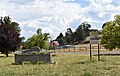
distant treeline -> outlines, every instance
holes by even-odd
[[[59,34],[55,40],[59,42],[60,45],[64,45],[73,44],[78,44],[83,42],[86,38],[87,37],[89,36],[91,30],[92,31],[97,31],[99,30],[91,29],[90,30],[91,26],[89,23],[85,22],[83,22],[83,23],[79,25],[77,29],[73,32],[71,29],[72,28],[68,28],[66,32],[65,31],[65,36],[61,33]]]

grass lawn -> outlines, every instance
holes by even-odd
[[[101,61],[98,62],[97,60],[97,56],[92,57],[93,61],[89,61],[89,56],[85,55],[58,55],[53,58],[56,63],[57,64],[40,63],[39,61],[38,64],[30,64],[27,62],[22,65],[13,65],[12,63],[14,62],[14,58],[12,54],[11,53],[10,57],[6,58],[7,57],[1,57],[4,55],[0,55],[0,76],[119,76],[120,74],[120,56],[103,56],[101,57]]]

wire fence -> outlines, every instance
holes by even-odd
[[[60,46],[56,47],[51,51],[56,52],[76,52],[85,51],[89,51],[90,49],[90,44],[81,44],[79,45],[64,46]],[[93,44],[91,50],[93,51],[97,51],[98,49],[98,45],[97,44]],[[107,50],[101,45],[99,45],[99,50],[102,51],[109,51]]]

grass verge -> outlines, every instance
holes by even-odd
[[[26,62],[22,65],[15,65],[11,64],[14,62],[14,57],[11,53],[10,57],[6,58],[5,56],[0,55],[0,76],[119,76],[120,74],[120,57],[118,56],[103,56],[101,57],[101,61],[98,62],[97,60],[97,56],[93,56],[92,61],[89,61],[89,56],[85,55],[57,55],[53,58],[56,63],[55,64],[43,63],[39,62],[36,64],[35,65],[31,64],[30,64]]]

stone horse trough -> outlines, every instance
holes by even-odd
[[[52,52],[47,52],[40,50],[42,49],[37,48],[33,48],[28,50],[23,51],[19,51],[19,54],[18,52],[16,53],[15,54],[15,64],[22,64],[23,61],[30,61],[30,63],[34,64],[38,62],[36,61],[42,61],[50,63],[53,63],[52,54]]]

